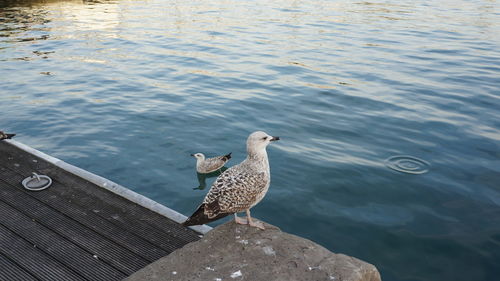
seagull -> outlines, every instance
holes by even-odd
[[[281,138],[268,135],[266,132],[258,131],[249,135],[247,142],[247,157],[243,162],[228,169],[221,174],[215,181],[199,207],[183,224],[185,226],[198,225],[207,223],[221,218],[234,213],[236,223],[241,224],[247,224],[253,227],[264,229],[262,222],[252,220],[250,213],[250,209],[261,201],[267,192],[270,185],[270,170],[266,148],[271,142],[279,140]],[[247,219],[238,217],[236,213],[246,211]]]
[[[205,155],[201,153],[197,153],[195,154],[190,154],[197,159],[196,168],[198,173],[205,174],[213,172],[221,168],[225,165],[226,161],[227,163],[231,157],[231,153],[227,154],[228,155],[219,156],[211,158],[205,158]]]
[[[10,139],[16,135],[17,134],[7,134],[2,131],[0,131],[0,140],[9,139]]]

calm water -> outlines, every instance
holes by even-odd
[[[133,0],[101,1],[38,1],[2,1],[0,12],[0,129],[18,134],[17,140],[119,183],[189,216],[209,189],[198,189],[194,158],[188,155],[199,151],[212,156],[233,151],[232,166],[245,158],[245,140],[250,131],[263,130],[282,139],[268,148],[273,179],[269,193],[252,214],[285,230],[315,241],[333,251],[352,255],[377,265],[384,280],[419,281],[487,281],[498,280],[500,266],[500,2],[492,1],[325,1],[215,1]],[[386,168],[384,159],[401,154],[418,157],[430,163],[429,173],[414,176]]]

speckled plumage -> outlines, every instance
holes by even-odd
[[[247,150],[248,156],[243,162],[230,168],[220,175],[212,185],[199,208],[195,212],[184,224],[186,226],[206,223],[237,212],[247,211],[248,218],[250,209],[262,200],[268,190],[270,183],[270,169],[266,150],[266,146],[272,141],[279,140],[279,138],[270,136],[263,132],[258,131],[251,134],[247,141]],[[248,222],[251,224],[250,217]]]
[[[195,154],[191,154],[197,159],[196,168],[198,173],[207,174],[205,173],[210,173],[216,171],[224,166],[231,158],[231,153],[227,154],[228,155],[219,156],[211,158],[205,158],[205,156],[201,153],[197,153]]]
[[[258,163],[262,165],[249,165],[248,161],[230,168],[217,178],[203,202],[203,204],[209,205],[217,200],[219,207],[212,209],[206,207],[205,212],[208,218],[213,218],[221,212],[230,214],[244,211],[254,206],[263,198],[269,187],[270,183],[269,164]]]

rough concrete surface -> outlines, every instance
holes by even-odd
[[[225,280],[236,281],[242,280],[251,281],[284,280],[288,281],[301,280],[374,281],[380,281],[381,277],[375,266],[355,258],[341,254],[335,254],[321,246],[309,240],[285,233],[275,226],[265,224],[267,230],[262,230],[244,225],[237,225],[233,220],[211,230],[201,240],[191,243],[142,269],[125,280],[128,281],[153,281],[180,280],[184,281],[207,280],[221,281]]]

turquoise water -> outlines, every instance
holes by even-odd
[[[254,215],[287,231],[313,240],[331,250],[355,256],[378,266],[384,280],[413,281],[496,281],[500,272],[500,4],[496,1],[330,1],[322,0],[300,1],[177,1],[171,0],[57,1],[3,1],[0,10],[0,129],[18,134],[17,140],[121,184],[189,216],[209,189],[200,187],[191,153],[202,152],[210,156],[233,152],[229,167],[245,159],[245,139],[251,131],[263,130],[282,139],[268,148],[273,183],[265,199],[252,210]],[[416,175],[403,173],[387,168],[385,160],[396,155],[410,155],[429,162],[428,172]],[[207,187],[215,179],[206,178]]]

